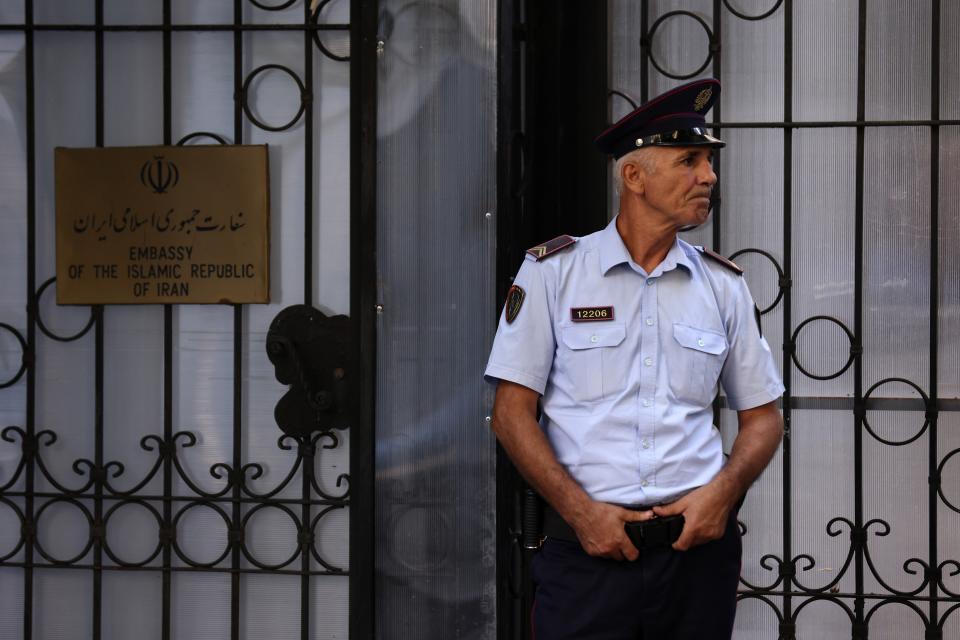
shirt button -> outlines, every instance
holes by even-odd
[[[648,480],[644,479],[640,483],[642,487],[647,487],[649,484]]]
[[[653,278],[649,278],[646,282],[647,286],[651,286],[655,283],[655,279]]]
[[[654,323],[652,318],[651,317],[647,317],[645,320],[646,325],[648,326],[652,326]]]
[[[641,402],[644,407],[648,407],[651,405],[651,401],[649,399],[645,399]]]
[[[703,345],[704,347],[704,341],[702,338],[698,338],[697,344],[702,347]]]
[[[647,439],[643,439],[641,444],[643,449],[648,449],[650,448],[650,444],[648,440]]]
[[[596,343],[599,339],[597,335],[591,335],[590,340],[592,343]]]
[[[648,357],[646,359],[645,357],[644,363],[647,367],[652,366],[653,360],[652,362],[652,358]]]

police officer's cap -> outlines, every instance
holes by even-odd
[[[707,132],[704,114],[710,109],[720,94],[720,83],[714,79],[702,79],[678,87],[650,100],[619,120],[596,138],[595,143],[602,152],[618,158],[634,150],[651,146],[708,146],[718,148],[723,147],[725,143]]]

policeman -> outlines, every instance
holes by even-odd
[[[532,573],[537,587],[533,617],[535,638],[729,639],[732,632],[742,549],[735,514],[747,489],[771,459],[782,437],[782,420],[775,404],[784,390],[741,269],[720,255],[678,239],[678,231],[706,222],[716,181],[710,157],[724,143],[706,131],[704,115],[719,96],[720,83],[710,78],[686,84],[647,102],[597,137],[598,148],[616,159],[615,177],[620,197],[619,213],[604,230],[579,238],[563,236],[529,250],[508,294],[485,375],[498,385],[493,413],[493,432],[523,475],[547,502],[544,525],[545,543],[533,560]],[[727,460],[711,409],[720,383],[729,407],[737,411],[739,431]]]

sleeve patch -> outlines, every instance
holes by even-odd
[[[577,239],[568,235],[562,235],[529,249],[525,252],[530,255],[538,261],[542,260],[559,251],[575,243]]]

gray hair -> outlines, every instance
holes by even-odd
[[[614,170],[614,184],[617,195],[620,195],[623,187],[623,172],[624,166],[628,163],[637,163],[649,174],[655,174],[657,167],[657,162],[655,157],[655,153],[652,147],[648,147],[634,150],[617,159]]]

